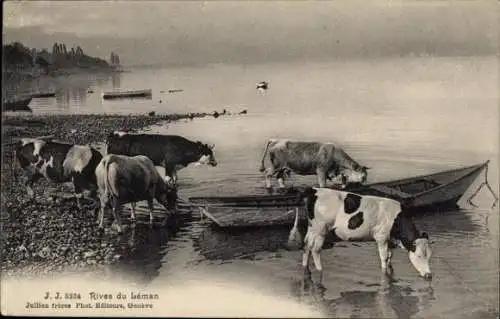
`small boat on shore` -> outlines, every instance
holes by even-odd
[[[13,100],[9,100],[3,101],[2,106],[3,111],[23,111],[32,112],[32,110],[29,106],[29,105],[32,100],[31,96],[26,98],[17,99]]]
[[[55,97],[56,95],[56,93],[54,92],[35,92],[37,93],[32,93],[31,96],[33,98],[44,98]]]
[[[372,195],[395,199],[401,202],[405,209],[411,212],[435,209],[437,208],[445,210],[458,208],[457,203],[482,171],[487,168],[489,161],[472,166],[449,170],[436,173],[389,181],[348,188],[348,191],[364,195]],[[190,197],[189,202],[200,208],[201,213],[210,219],[220,227],[235,227],[289,225],[293,223],[296,209],[298,209],[300,218],[305,218],[301,193],[306,188],[289,188],[282,194],[276,194],[241,196],[211,197]]]
[[[148,98],[152,97],[152,90],[150,89],[146,89],[144,90],[138,90],[116,91],[106,92],[102,93],[103,100],[104,99],[110,99],[131,98]]]

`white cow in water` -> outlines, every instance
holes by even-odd
[[[150,223],[153,223],[153,200],[155,199],[164,206],[168,214],[175,203],[176,197],[176,190],[168,187],[156,169],[152,161],[144,155],[132,156],[109,154],[104,156],[95,169],[95,173],[101,201],[101,208],[98,220],[99,227],[103,228],[103,218],[105,209],[111,205],[113,209],[113,214],[116,221],[119,233],[121,231],[120,210],[122,205],[128,203],[132,204],[131,220],[135,220],[135,202],[147,200],[150,213]]]
[[[308,227],[304,240],[302,265],[306,275],[310,275],[308,264],[311,253],[316,268],[320,273],[320,281],[322,277],[322,268],[320,255],[327,232],[334,232],[335,236],[344,241],[376,241],[378,248],[382,270],[387,274],[392,274],[391,258],[392,254],[391,249],[399,246],[407,251],[411,263],[421,276],[428,280],[432,278],[429,262],[432,253],[428,235],[424,232],[420,233],[409,217],[403,215],[400,203],[391,199],[373,196],[367,196],[325,188],[309,188],[303,194],[308,216]],[[289,236],[289,240],[300,238],[297,225],[298,213],[296,213],[296,220]]]

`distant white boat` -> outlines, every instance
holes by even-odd
[[[268,82],[264,81],[260,81],[262,82],[257,83],[256,87],[258,91],[264,91],[268,89]]]
[[[144,90],[135,90],[119,91],[103,92],[102,95],[103,99],[113,99],[123,98],[144,97],[151,97],[152,95],[152,90],[150,89],[146,89]]]

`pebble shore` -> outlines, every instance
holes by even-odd
[[[68,184],[52,184],[42,179],[35,184],[34,189],[37,196],[36,202],[30,202],[22,183],[20,167],[13,162],[13,150],[10,144],[20,138],[53,135],[54,139],[79,144],[95,144],[103,143],[107,134],[115,130],[133,132],[158,124],[166,124],[172,121],[207,116],[205,113],[180,115],[30,115],[3,116],[2,148],[1,236],[0,234],[2,276],[19,276],[38,277],[66,271],[94,270],[103,265],[109,265],[119,262],[124,254],[117,242],[115,235],[98,230],[92,210],[93,204],[90,200],[84,200],[82,209],[77,208],[75,200],[56,197],[55,201],[45,196],[49,188],[59,193],[68,192]]]

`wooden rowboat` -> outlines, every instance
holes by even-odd
[[[348,191],[366,195],[374,195],[399,200],[407,211],[423,210],[436,208],[445,209],[457,208],[457,203],[482,171],[488,166],[489,160],[481,164],[408,178],[370,184],[349,188]],[[224,227],[268,226],[275,225],[292,224],[295,216],[295,212],[297,208],[302,219],[306,217],[302,207],[301,193],[305,188],[288,189],[284,194],[216,197],[190,197],[189,201],[200,208],[201,212],[219,226]]]
[[[168,93],[173,93],[182,92],[185,90],[181,89],[170,89],[169,88]]]
[[[37,93],[32,93],[31,96],[33,98],[44,98],[55,97],[56,95],[56,93],[54,92],[35,92]]]
[[[102,93],[103,100],[104,99],[110,99],[129,98],[133,98],[140,97],[144,98],[151,97],[152,95],[152,90],[150,89],[147,89],[143,90],[138,90],[118,91],[106,92]]]
[[[30,103],[32,99],[31,97],[27,97],[29,98],[25,98],[14,100],[8,100],[3,102],[2,110],[6,111],[23,111],[32,112],[32,110],[29,106]]]

